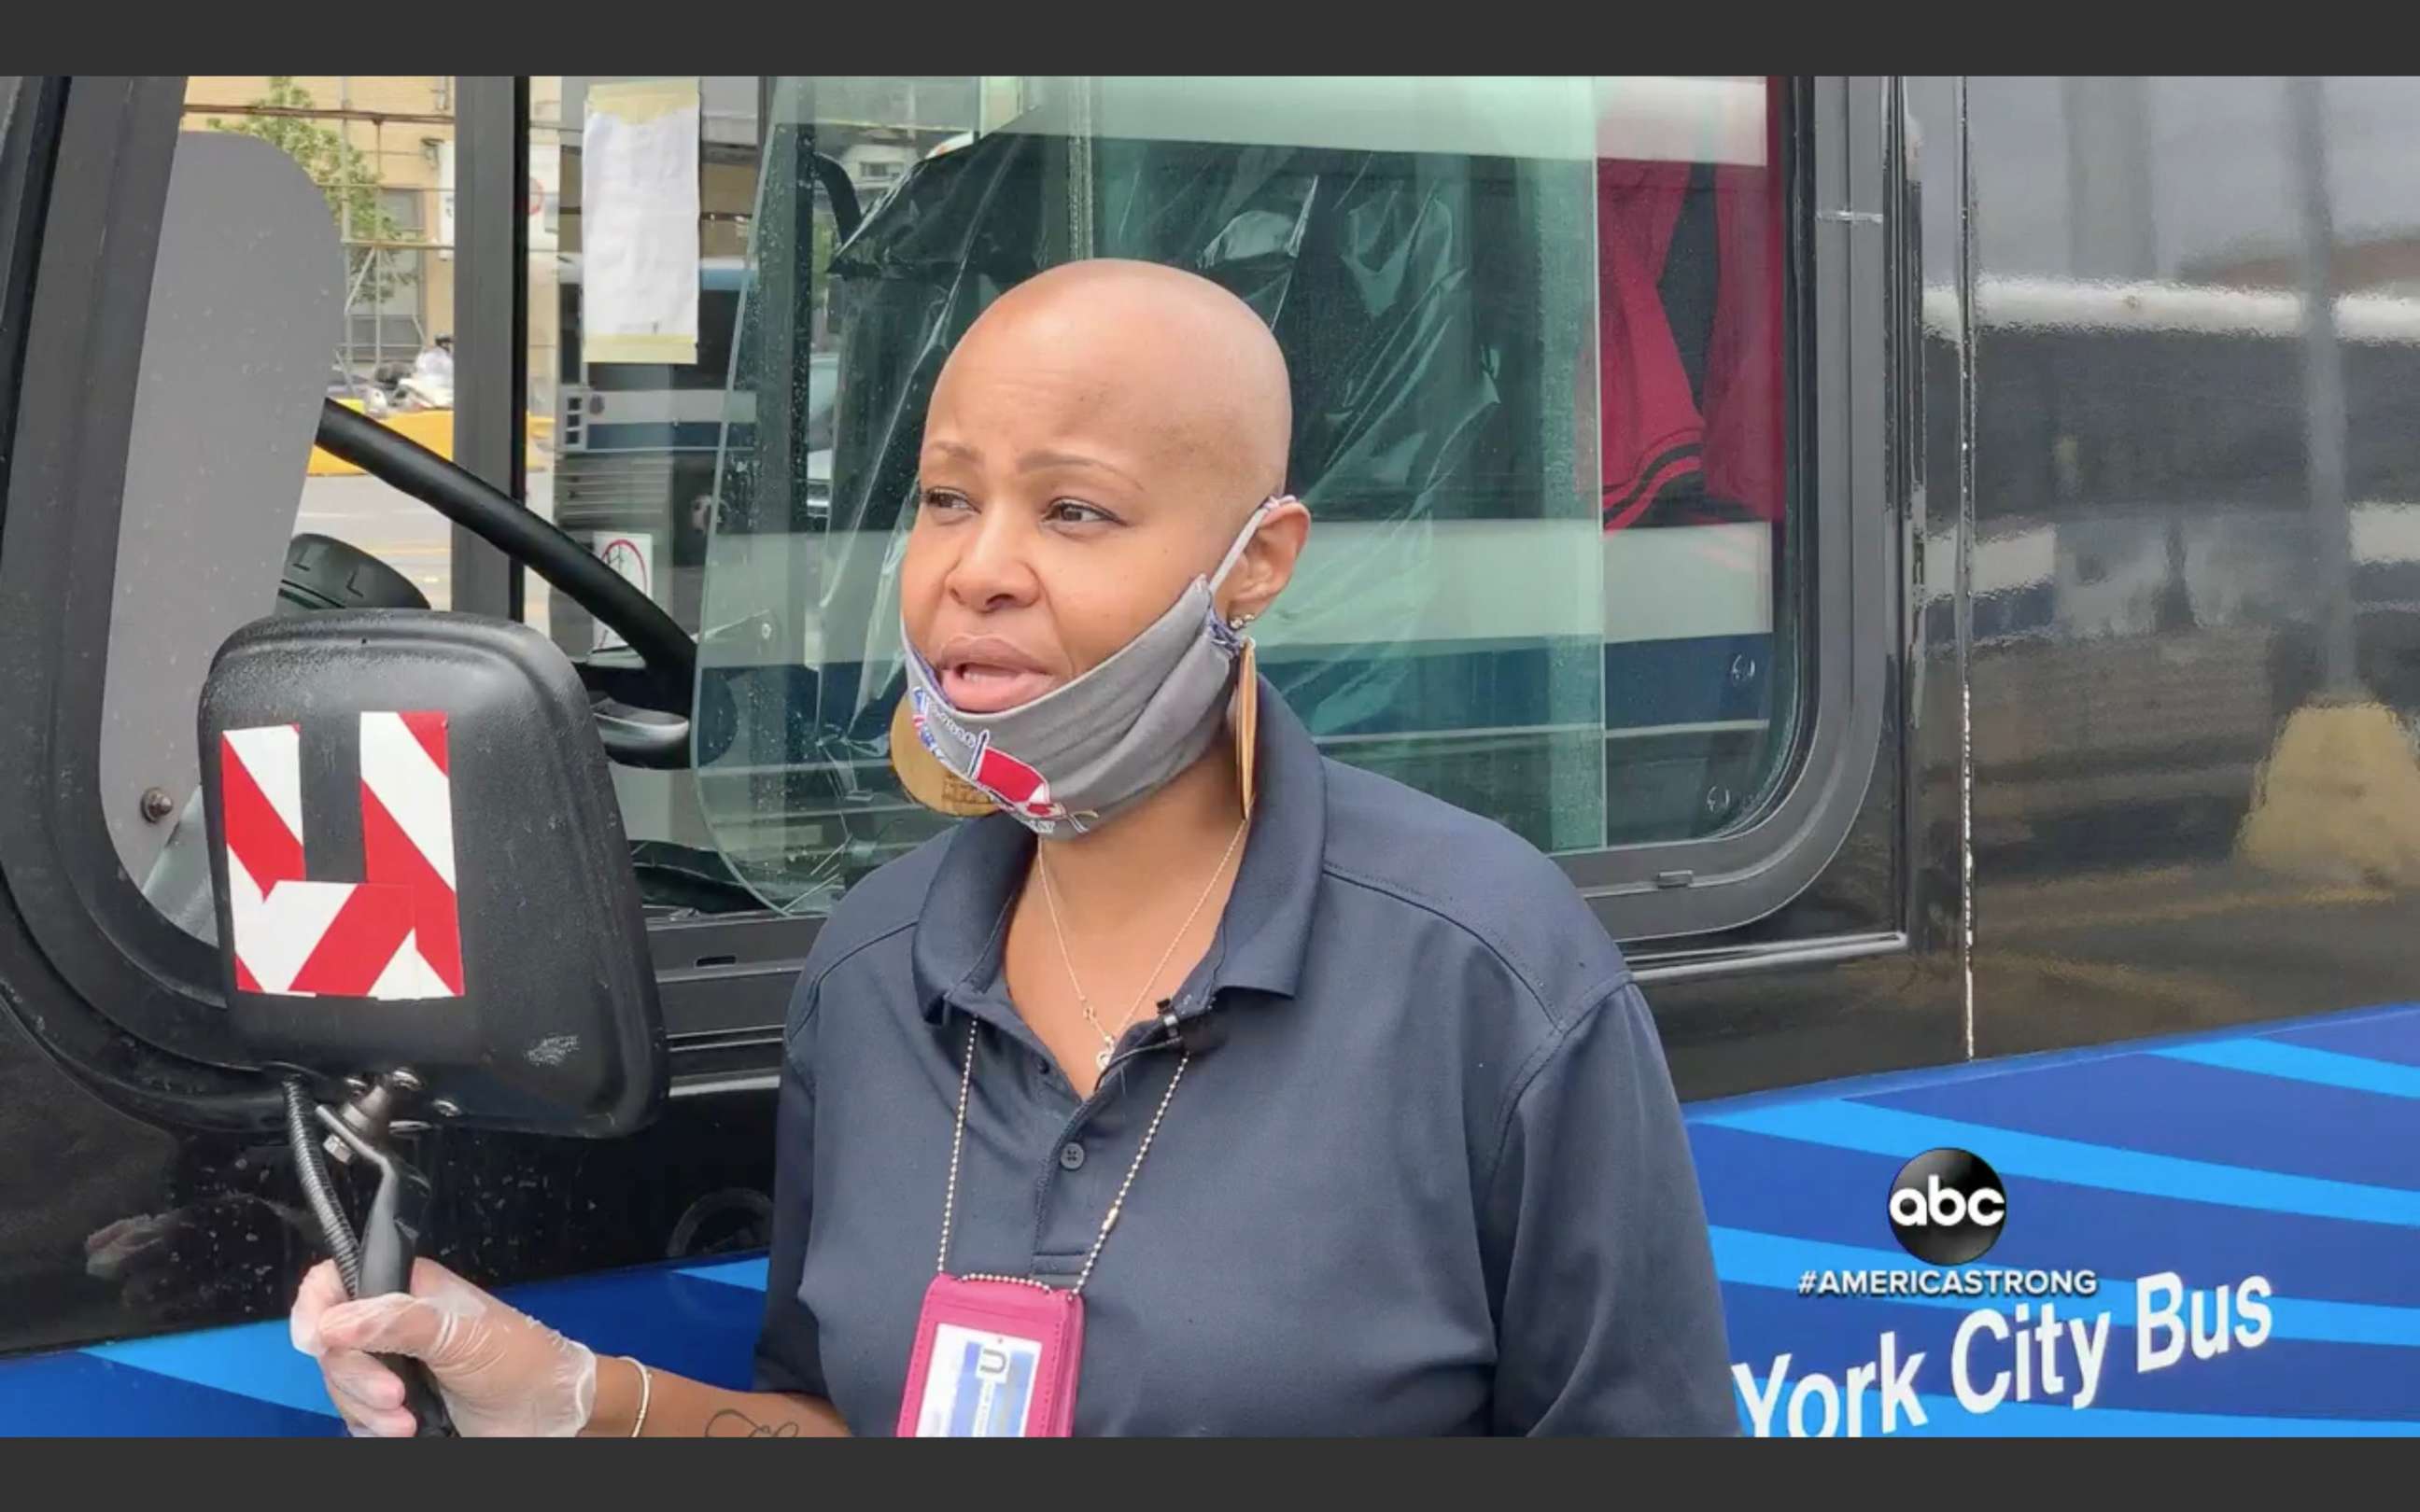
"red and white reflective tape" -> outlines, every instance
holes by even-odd
[[[365,712],[359,716],[364,881],[349,883],[306,880],[301,797],[300,728],[288,723],[223,733],[220,797],[224,821],[237,985],[242,991],[273,995],[414,999],[459,996],[463,984],[452,826],[446,717],[441,712]]]

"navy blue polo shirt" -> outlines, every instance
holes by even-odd
[[[1326,759],[1264,679],[1255,814],[1233,889],[1212,946],[1172,1000],[1179,1028],[1154,1020],[1129,1029],[1093,1097],[1080,1100],[1004,994],[1005,928],[1034,840],[1001,815],[966,822],[863,880],[838,905],[812,949],[787,1020],[767,1319],[757,1350],[756,1385],[828,1397],[860,1435],[893,1431],[920,1303],[937,1264],[963,1046],[975,1026],[971,1093],[949,1268],[1072,1284],[1187,1041],[1192,1058],[1089,1283],[1076,1429],[1079,1435],[1735,1434],[1737,1426],[1705,1219],[1675,1095],[1648,1010],[1616,946],[1556,865],[1504,828],[1395,782]]]

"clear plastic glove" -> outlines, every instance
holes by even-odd
[[[416,1259],[410,1296],[393,1294],[349,1301],[334,1263],[323,1261],[304,1277],[288,1322],[294,1346],[318,1361],[331,1399],[356,1436],[410,1437],[415,1428],[399,1377],[371,1357],[375,1353],[403,1354],[423,1360],[461,1436],[566,1436],[576,1435],[588,1422],[596,1396],[597,1363],[593,1351],[491,1296],[434,1261]]]

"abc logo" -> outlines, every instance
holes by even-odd
[[[2007,1194],[1995,1171],[1980,1158],[1965,1150],[1945,1148],[1930,1150],[1906,1163],[1893,1181],[1887,1210],[1891,1228],[1904,1249],[1930,1265],[1956,1265],[1978,1259],[1991,1249],[2006,1226]]]

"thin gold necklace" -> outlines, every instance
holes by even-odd
[[[1036,860],[1043,879],[1047,903],[1069,980],[1085,1017],[1104,1042],[1095,1058],[1096,1070],[1106,1071],[1120,1037],[1130,1025],[1174,950],[1198,916],[1235,851],[1249,823],[1249,813],[1239,822],[1218,863],[1189,913],[1152,969],[1114,1033],[1105,1026],[1077,976],[1060,916],[1053,879],[1047,859],[1047,847],[1037,844]]]

